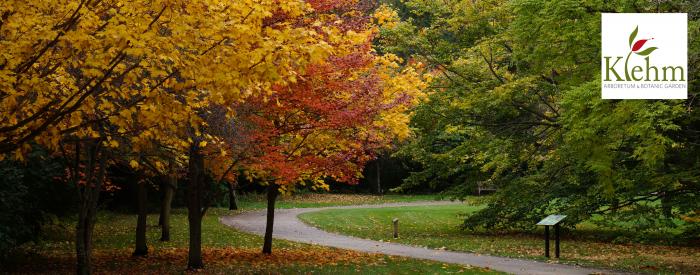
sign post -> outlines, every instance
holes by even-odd
[[[393,225],[393,238],[398,238],[398,224],[399,220],[398,218],[394,218],[392,221]]]
[[[555,226],[555,256],[557,259],[560,258],[560,226],[561,225],[557,224]]]
[[[547,225],[545,225],[545,257],[549,258],[550,256],[550,244],[549,235],[550,237],[549,230],[549,226]]]
[[[545,226],[545,257],[550,257],[549,230],[549,226],[554,226],[555,232],[555,257],[558,258],[560,257],[560,223],[567,215],[549,215],[537,223],[536,225],[541,226]]]

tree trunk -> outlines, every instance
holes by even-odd
[[[273,234],[274,218],[275,202],[279,192],[276,184],[271,183],[267,189],[267,214],[266,229],[265,231],[263,248],[262,252],[265,254],[271,254],[272,250],[272,238]]]
[[[79,200],[79,210],[78,221],[76,227],[76,254],[77,258],[76,269],[76,274],[83,275],[91,274],[92,270],[91,256],[92,248],[92,236],[96,219],[97,206],[101,189],[105,174],[105,157],[100,154],[100,142],[98,141],[94,144],[88,145],[87,160],[84,173],[85,176],[83,184],[79,184],[80,178],[77,173],[73,175],[74,181],[78,184]],[[74,171],[79,171],[80,157],[79,145],[76,145],[76,166]]]
[[[170,217],[172,200],[174,195],[175,190],[177,187],[177,174],[173,173],[169,175],[167,181],[163,186],[162,190],[163,194],[163,198],[161,202],[160,222],[161,230],[161,241],[170,241]]]
[[[237,200],[236,195],[235,185],[234,184],[229,182],[228,185],[229,208],[229,210],[238,210]]]
[[[189,217],[189,242],[188,265],[188,270],[195,270],[204,268],[202,257],[201,246],[201,216],[197,217]]]
[[[138,215],[136,228],[135,245],[135,249],[132,255],[135,256],[146,256],[148,253],[148,249],[146,237],[147,217],[147,188],[145,182],[139,183],[137,181],[137,193]]]
[[[160,195],[161,206],[160,211],[158,222],[158,226],[162,227],[163,223],[163,210],[164,212],[163,204],[165,199],[165,195],[167,187],[167,179],[161,179],[161,181],[159,185]]]
[[[188,269],[192,270],[196,269],[200,269],[204,267],[201,250],[201,224],[203,211],[202,198],[204,175],[204,170],[203,157],[200,150],[195,142],[190,149],[190,155],[188,167],[188,178],[187,199],[188,211],[189,233],[189,242]]]

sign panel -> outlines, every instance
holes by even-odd
[[[603,13],[601,20],[601,93],[602,99],[686,99],[688,86],[687,19],[687,14],[683,13]]]
[[[537,223],[536,225],[545,226],[552,226],[557,224],[567,217],[566,215],[550,215],[548,216]]]

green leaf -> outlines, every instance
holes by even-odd
[[[651,47],[649,48],[644,50],[640,52],[635,53],[639,55],[642,56],[646,56],[650,54],[657,49],[659,49],[656,47]]]
[[[638,33],[638,25],[630,35],[629,38],[629,45],[631,49],[632,45],[632,44]]]

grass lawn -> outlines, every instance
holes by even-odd
[[[398,207],[378,209],[338,209],[302,214],[301,219],[310,224],[328,231],[370,239],[403,243],[412,245],[505,256],[543,260],[543,237],[540,232],[500,233],[470,232],[459,229],[462,219],[460,214],[478,210],[482,205],[474,204],[410,207]],[[579,228],[563,235],[561,247],[562,255],[561,262],[653,273],[671,273],[678,272],[694,274],[700,271],[700,247],[689,247],[635,244],[615,244],[597,239],[596,230],[589,224],[584,224]],[[399,238],[394,240],[391,235],[391,221],[394,217],[399,219]]]
[[[276,208],[280,209],[291,208],[299,208],[322,207],[367,204],[395,203],[402,202],[429,201],[433,201],[440,198],[436,195],[393,195],[391,194],[379,196],[375,195],[353,194],[328,194],[307,193],[288,196],[281,195],[276,202]],[[266,207],[266,199],[264,194],[247,194],[239,197],[239,207],[242,209],[261,209]]]
[[[273,244],[273,256],[263,256],[260,252],[262,237],[237,231],[220,224],[218,217],[236,213],[220,208],[212,208],[203,219],[203,239],[205,270],[197,273],[214,274],[297,274],[301,273],[342,274],[358,273],[373,274],[497,274],[492,271],[474,267],[364,253],[277,240]],[[94,237],[94,264],[96,272],[102,274],[180,274],[185,272],[187,253],[187,217],[185,209],[175,209],[171,219],[171,242],[158,242],[160,234],[157,224],[157,214],[149,215],[148,237],[150,252],[147,258],[134,258],[130,256],[133,248],[134,230],[137,216],[103,211],[99,214]],[[0,265],[0,273],[74,274],[73,222],[64,222],[49,227],[38,242],[24,245],[15,251],[8,262]],[[288,197],[284,200],[286,208],[332,204],[310,195],[309,199]],[[358,198],[335,198],[340,204],[351,203]],[[249,202],[243,202],[240,206],[248,208],[258,203],[249,198]],[[418,200],[417,198],[393,197],[394,201]]]

